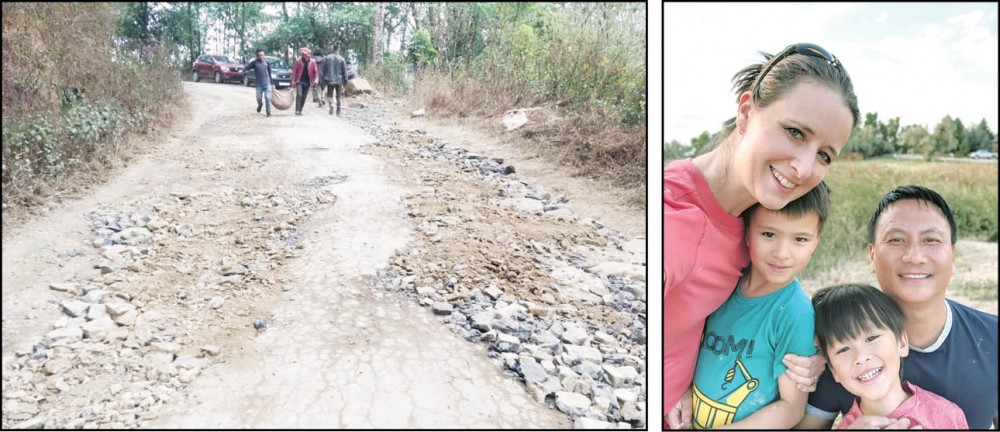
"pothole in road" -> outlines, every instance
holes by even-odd
[[[347,180],[348,176],[337,174],[327,176],[323,176],[315,177],[306,181],[300,184],[305,187],[316,188],[324,187],[330,185],[343,183]]]
[[[102,272],[93,278],[53,281],[49,287],[64,297],[56,306],[64,313],[43,337],[15,350],[16,357],[5,363],[3,377],[4,411],[3,426],[59,428],[138,428],[158,417],[161,408],[222,356],[235,355],[263,328],[260,323],[272,324],[271,310],[286,281],[272,279],[278,268],[298,256],[305,233],[298,228],[310,215],[337,200],[328,190],[277,187],[268,189],[240,188],[209,193],[177,193],[144,199],[122,206],[95,211],[87,214],[93,234],[88,246],[75,250]]]

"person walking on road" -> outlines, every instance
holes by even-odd
[[[259,49],[256,52],[256,58],[246,65],[245,70],[254,73],[256,84],[257,113],[260,113],[263,105],[266,101],[266,113],[267,117],[271,117],[271,107],[272,93],[270,77],[271,75],[271,65],[266,61],[264,51]]]
[[[346,82],[348,82],[357,77],[356,68],[355,64],[353,62],[349,61],[347,63],[346,69],[347,73]]]
[[[309,92],[310,86],[318,84],[318,72],[316,62],[310,56],[310,49],[303,46],[300,50],[300,58],[294,63],[291,82],[292,86],[296,88],[297,91],[295,115],[302,115],[302,110]]]
[[[313,102],[318,104],[318,107],[322,107],[325,102],[322,96],[324,91],[325,83],[323,76],[322,66],[324,59],[324,55],[321,51],[317,50],[315,54],[314,59],[318,68],[319,76],[318,85],[311,88],[312,100]]]
[[[345,60],[339,54],[340,44],[334,46],[333,50],[325,59],[322,65],[322,75],[327,85],[326,98],[329,105],[329,113],[331,116],[334,112],[334,106],[332,98],[334,90],[336,93],[336,113],[338,117],[341,115],[341,94],[346,83],[347,72]]]

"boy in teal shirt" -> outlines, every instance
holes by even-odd
[[[806,267],[817,246],[829,206],[829,188],[822,182],[810,192],[778,211],[771,211],[757,204],[743,214],[751,264],[740,279],[733,293],[721,307],[708,317],[700,346],[693,388],[692,420],[695,428],[788,429],[796,425],[804,415],[808,394],[797,389],[795,383],[784,375],[783,356],[789,352],[804,356],[814,355],[814,313],[810,298],[803,290],[795,276]]]

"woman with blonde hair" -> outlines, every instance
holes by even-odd
[[[663,366],[665,426],[672,428],[690,427],[691,413],[691,385],[705,319],[730,296],[748,260],[741,214],[757,202],[767,209],[778,210],[818,185],[843,148],[860,117],[851,79],[838,58],[816,44],[792,44],[774,56],[762,53],[766,61],[744,67],[733,78],[737,99],[736,116],[723,123],[722,140],[713,150],[694,158],[674,161],[664,169],[664,361]],[[812,391],[825,363],[820,356],[794,357],[785,357],[786,372],[802,391]]]

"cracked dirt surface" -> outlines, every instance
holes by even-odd
[[[442,150],[427,135],[379,125],[356,106],[353,118],[335,118],[311,104],[303,117],[279,110],[272,119],[253,112],[253,91],[242,86],[183,83],[192,107],[191,117],[170,133],[170,138],[105,185],[22,226],[3,242],[3,427],[202,428],[498,428],[643,427],[645,423],[645,245],[639,213],[610,223],[622,233],[589,218],[623,211],[574,208],[572,182],[553,189],[564,195],[552,196],[526,179],[515,181],[461,166],[425,149]],[[379,128],[405,138],[404,145],[389,145]]]

